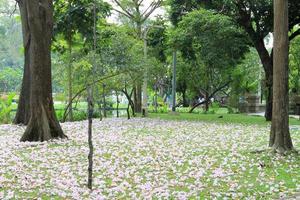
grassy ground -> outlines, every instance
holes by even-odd
[[[280,156],[264,151],[258,154],[253,151],[267,149],[269,126],[216,123],[199,123],[195,121],[182,121],[134,118],[130,120],[122,119],[107,119],[102,122],[94,120],[94,189],[91,193],[86,187],[87,175],[87,156],[88,152],[87,137],[87,121],[61,124],[64,132],[69,136],[69,140],[57,141],[46,143],[22,143],[18,141],[25,128],[19,126],[5,125],[0,126],[0,195],[0,199],[35,199],[39,196],[43,199],[192,199],[274,199],[291,195],[300,190],[300,156],[295,154]],[[296,149],[300,147],[299,130],[291,130],[292,135]]]
[[[266,125],[270,124],[270,122],[266,122],[264,117],[258,116],[251,116],[244,114],[229,114],[225,113],[207,114],[182,113],[175,113],[177,114],[169,113],[162,113],[158,114],[154,113],[150,113],[150,117],[152,118],[156,118],[170,120],[176,120],[183,121],[181,120],[194,121],[199,121],[217,123],[233,123],[253,125]],[[300,125],[300,121],[298,119],[290,118],[290,125]]]

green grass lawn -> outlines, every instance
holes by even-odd
[[[160,114],[154,113],[150,113],[150,118],[157,118],[169,120],[177,120],[198,121],[208,122],[219,123],[236,123],[240,124],[257,125],[266,125],[270,124],[270,122],[266,122],[264,117],[258,116],[251,116],[244,114],[232,114],[222,113],[212,114],[180,113],[175,113],[177,114],[169,113],[158,113]],[[300,125],[300,121],[299,120],[294,118],[290,118],[290,125]]]

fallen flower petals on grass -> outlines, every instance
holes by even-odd
[[[232,124],[221,124],[181,121],[169,121],[154,119],[141,119],[137,118],[132,120],[120,119],[107,119],[101,122],[95,119],[93,128],[94,154],[94,191],[89,191],[86,186],[88,161],[87,128],[87,121],[62,124],[62,128],[69,139],[39,143],[19,142],[25,127],[12,125],[0,125],[0,199],[95,199],[203,199],[207,198],[236,199],[255,199],[259,198],[270,199],[288,196],[300,191],[300,159],[298,155],[294,154],[283,156],[275,155],[268,151],[252,153],[257,150],[267,149],[269,133],[269,127]],[[300,149],[300,131],[292,130],[292,136],[296,149]]]

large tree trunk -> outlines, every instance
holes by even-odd
[[[53,104],[52,93],[51,68],[51,42],[53,26],[53,4],[52,0],[23,0],[19,2],[20,10],[24,9],[24,13],[21,16],[24,21],[27,21],[29,29],[27,34],[30,34],[30,46],[29,50],[30,60],[30,69],[31,77],[30,84],[31,88],[30,97],[30,119],[24,134],[21,139],[21,141],[46,141],[55,138],[65,138],[65,136],[56,117]]]
[[[269,145],[277,152],[282,153],[293,149],[293,146],[289,131],[288,98],[288,73],[289,53],[288,22],[288,1],[284,0],[275,0],[274,3],[274,68],[273,72],[274,76],[273,87],[273,114],[271,132],[270,137],[270,141]]]
[[[27,125],[30,117],[30,57],[29,53],[30,43],[30,36],[28,23],[28,19],[26,14],[26,10],[25,3],[24,1],[24,6],[20,6],[20,13],[22,17],[22,30],[23,36],[24,56],[24,71],[22,85],[20,93],[17,112],[14,121],[15,124],[22,124]]]

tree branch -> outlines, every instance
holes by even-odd
[[[124,73],[125,72],[121,72],[114,74],[106,76],[107,77],[102,77],[102,78],[95,81],[86,85],[85,87],[80,90],[73,96],[71,100],[67,105],[64,112],[63,119],[61,120],[65,121],[67,116],[67,112],[69,109],[69,108],[74,100],[75,99],[83,92],[89,88],[91,86],[97,83],[101,82],[105,80],[119,75]]]
[[[130,19],[132,17],[124,12],[120,11],[117,9],[113,8],[113,10],[120,14],[125,16],[126,17]]]
[[[134,15],[129,12],[128,11],[121,3],[119,0],[111,0],[114,2],[123,10],[123,12],[127,14],[128,17],[129,15],[129,18],[134,18]]]
[[[193,112],[195,108],[199,107],[199,106],[204,104],[208,102],[209,101],[211,101],[209,100],[217,94],[215,93],[217,93],[222,90],[226,87],[229,86],[229,85],[232,81],[231,80],[227,82],[223,85],[219,87],[211,94],[209,96],[205,101],[199,103],[194,106],[193,107],[189,112],[190,113],[192,113]]]
[[[157,8],[161,7],[162,4],[162,0],[158,0],[157,2],[152,2],[150,5],[145,11],[142,15],[143,16],[144,16],[142,20],[142,22],[146,21],[150,16]],[[147,14],[147,12],[150,8],[150,10]]]

